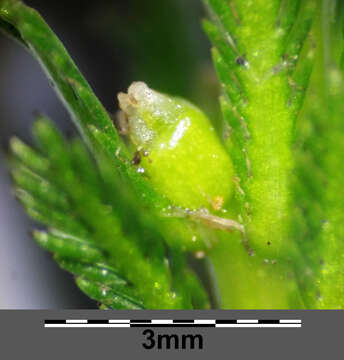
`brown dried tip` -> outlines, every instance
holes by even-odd
[[[132,159],[132,164],[135,165],[139,165],[141,161],[141,156],[139,151],[136,151]]]

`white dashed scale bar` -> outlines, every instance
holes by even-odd
[[[125,328],[142,327],[146,328],[163,327],[192,327],[199,328],[203,327],[224,328],[300,328],[302,324],[302,320],[286,319],[273,320],[265,319],[258,320],[246,319],[240,319],[230,320],[220,319],[216,320],[212,319],[196,319],[192,320],[180,319],[161,319],[143,320],[136,319],[132,320],[118,319],[100,319],[96,320],[92,319],[69,319],[65,320],[45,320],[44,325],[45,328]]]

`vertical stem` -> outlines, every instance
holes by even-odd
[[[308,78],[305,70],[301,77],[301,84],[295,84],[292,78],[304,42],[308,35],[317,2],[310,0],[285,2],[278,0],[233,0],[229,1],[215,0],[205,0],[214,25],[206,24],[206,30],[217,49],[214,55],[216,68],[224,86],[225,95],[229,110],[225,116],[234,133],[230,140],[230,146],[237,147],[233,161],[240,181],[236,197],[241,203],[241,218],[245,226],[247,237],[255,255],[251,258],[238,239],[225,235],[210,255],[216,271],[222,298],[222,306],[234,308],[299,308],[304,306],[294,274],[294,268],[304,263],[295,246],[295,241],[290,233],[292,208],[291,201],[291,181],[294,169],[293,146],[293,131],[296,118],[297,97],[291,90],[291,86],[298,87],[298,92],[304,93]],[[311,50],[306,57],[312,64]]]
[[[221,294],[221,308],[226,309],[296,309],[304,307],[292,270],[288,263],[274,263],[267,259],[264,262],[260,257],[250,256],[241,243],[239,236],[237,238],[221,239],[219,243],[210,255],[215,271],[219,289]]]
[[[247,123],[250,138],[247,144],[248,180],[246,186],[250,204],[251,220],[247,225],[249,237],[257,251],[262,250],[264,254],[270,254],[272,258],[279,256],[284,249],[288,240],[289,200],[289,192],[288,188],[290,176],[293,166],[293,161],[291,151],[291,133],[293,125],[294,116],[287,106],[290,95],[290,89],[285,65],[282,58],[283,50],[283,42],[276,26],[276,20],[279,10],[279,1],[267,1],[262,0],[250,2],[237,1],[237,10],[240,15],[241,26],[237,30],[237,41],[242,44],[249,64],[240,70],[240,77],[245,90],[248,101],[247,106],[243,111],[243,115]]]

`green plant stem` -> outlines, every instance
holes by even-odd
[[[249,177],[247,184],[247,193],[250,200],[251,220],[247,225],[248,235],[255,247],[272,253],[272,256],[277,256],[288,240],[289,202],[289,193],[288,188],[290,175],[293,165],[291,150],[291,131],[294,119],[293,114],[288,110],[287,105],[290,95],[290,89],[286,72],[281,59],[283,44],[280,39],[276,28],[275,21],[278,10],[278,1],[260,2],[251,2],[249,6],[243,2],[237,1],[237,10],[240,15],[241,26],[238,26],[236,37],[240,44],[245,44],[245,52],[249,62],[247,68],[240,69],[240,74],[248,100],[247,106],[243,112],[248,124],[248,129],[250,136],[247,146],[247,157]]]
[[[288,263],[272,262],[269,260],[262,261],[260,257],[250,256],[241,242],[240,236],[229,239],[221,239],[220,242],[209,255],[215,270],[216,277],[221,296],[221,308],[226,309],[286,309],[291,308],[296,309],[305,307],[301,297],[295,280],[293,271]]]
[[[307,39],[317,5],[316,1],[291,2],[277,1],[205,0],[213,24],[205,22],[205,29],[216,48],[213,52],[214,63],[223,87],[224,95],[221,102],[224,117],[233,132],[229,134],[228,147],[235,165],[237,190],[236,199],[240,205],[239,213],[246,230],[246,237],[255,256],[251,257],[240,242],[231,236],[224,236],[210,255],[215,268],[222,297],[222,306],[238,308],[302,308],[304,304],[301,298],[295,273],[296,266],[304,263],[290,232],[292,223],[291,180],[294,167],[292,144],[295,121],[304,96],[313,62],[313,48]],[[304,47],[304,42],[308,44],[303,61],[299,61],[301,51]],[[295,81],[295,67],[301,62],[302,67]],[[233,217],[237,216],[237,212],[233,211]],[[298,86],[298,92],[293,88]]]

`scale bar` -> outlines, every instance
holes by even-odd
[[[49,328],[131,328],[138,327],[143,328],[166,327],[177,327],[206,328],[210,327],[217,328],[300,328],[302,325],[302,321],[298,319],[226,319],[195,319],[193,320],[175,319],[113,319],[57,319],[53,320],[44,320],[44,327]]]

